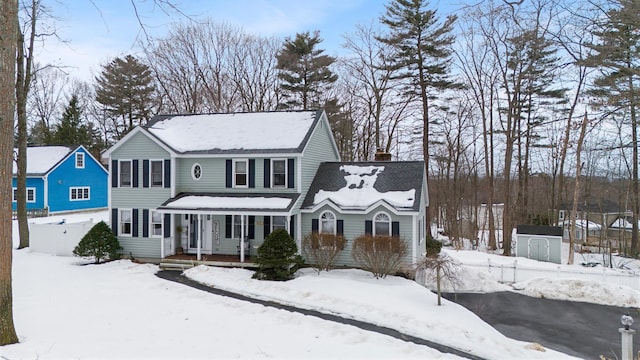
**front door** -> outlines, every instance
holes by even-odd
[[[201,254],[212,254],[212,221],[210,215],[190,215],[189,220],[189,240],[188,253],[197,253],[198,239],[199,235],[201,238],[201,245],[200,250]]]

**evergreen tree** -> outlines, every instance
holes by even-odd
[[[586,60],[587,65],[591,66],[601,72],[594,82],[595,89],[592,93],[605,100],[605,105],[614,111],[622,111],[630,122],[632,151],[632,205],[633,209],[632,250],[634,254],[638,252],[638,224],[640,209],[640,193],[638,143],[638,125],[637,112],[640,105],[640,16],[640,0],[617,0],[616,5],[606,11],[602,23],[597,23],[595,29],[592,33],[599,39],[598,43],[588,45],[595,53]]]
[[[429,115],[430,99],[435,96],[432,91],[458,87],[455,83],[449,80],[449,65],[451,61],[451,47],[455,39],[451,33],[456,19],[456,15],[448,16],[444,22],[440,24],[435,10],[428,10],[429,3],[425,0],[392,0],[386,7],[386,12],[381,18],[381,22],[389,28],[390,32],[389,36],[376,38],[381,42],[393,46],[397,51],[397,58],[391,60],[390,68],[405,70],[399,77],[407,78],[410,82],[422,103],[422,117],[423,154],[428,180],[429,154],[430,119]],[[428,210],[426,219],[430,219]]]
[[[124,59],[116,58],[110,63],[104,66],[102,72],[96,79],[96,100],[103,105],[105,113],[117,120],[113,129],[118,140],[135,126],[146,123],[152,115],[153,96],[155,92],[152,73],[148,66],[139,62],[135,57],[127,55]]]
[[[116,237],[113,233],[109,226],[103,221],[102,221],[92,227],[86,235],[80,241],[73,251],[73,256],[93,258],[96,264],[105,259],[113,260],[118,258],[118,251],[122,249]]]
[[[328,68],[335,62],[335,58],[327,55],[323,55],[324,50],[316,48],[322,41],[317,30],[312,36],[309,32],[296,34],[295,40],[287,39],[277,56],[277,67],[280,71],[278,77],[282,82],[281,87],[284,91],[284,95],[288,100],[279,106],[286,108],[301,108],[305,110],[322,106],[320,95],[330,85],[339,78]]]
[[[65,109],[60,122],[56,127],[52,136],[52,140],[51,144],[66,145],[83,145],[88,148],[90,148],[93,142],[93,130],[91,126],[85,123],[82,119],[82,110],[79,105],[77,96],[73,95],[70,100],[68,105]]]

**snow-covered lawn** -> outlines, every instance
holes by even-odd
[[[155,277],[158,266],[121,260],[101,265],[84,265],[87,261],[30,252],[26,249],[14,251],[14,317],[21,344],[0,347],[0,359],[103,359],[286,358],[408,358],[441,359],[458,358],[423,346],[324,320],[206,293]],[[293,281],[273,282],[252,280],[250,271],[199,266],[186,272],[188,276],[200,282],[247,295],[369,322],[466,351],[490,359],[562,359],[571,357],[530,343],[512,340],[504,336],[463,307],[443,299],[443,306],[436,305],[436,295],[413,281],[397,277],[378,279],[361,270],[336,270],[319,274],[310,269],[301,270]],[[640,306],[640,293],[630,288],[608,286],[596,282],[580,283],[575,280],[532,280],[509,286],[497,283],[491,274],[463,267],[465,283],[477,285],[486,291],[516,291],[533,296],[568,298],[605,304],[610,298],[624,298],[624,306]],[[496,263],[510,258],[474,251],[445,251],[462,263],[484,261],[489,257]],[[541,268],[550,264],[530,261]],[[100,220],[100,216],[91,213],[92,218]],[[51,218],[37,221],[58,221]]]

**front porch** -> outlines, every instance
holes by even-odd
[[[164,270],[178,270],[183,271],[199,265],[215,266],[220,267],[236,267],[241,268],[254,269],[258,267],[258,265],[252,261],[251,256],[246,256],[242,263],[237,255],[201,255],[201,260],[197,260],[197,255],[185,254],[180,255],[171,255],[161,259],[160,268]]]

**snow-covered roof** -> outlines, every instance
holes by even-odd
[[[608,227],[612,228],[627,229],[632,229],[633,225],[633,223],[624,218],[618,218]]]
[[[265,211],[284,212],[288,211],[299,195],[295,194],[257,194],[253,193],[241,194],[209,193],[181,193],[176,197],[168,200],[158,209],[163,212],[181,212],[184,210],[213,212],[220,211]]]
[[[599,230],[603,227],[600,224],[590,221],[582,219],[577,219],[576,222],[576,226],[580,228],[586,229],[587,228],[591,230]],[[565,227],[569,227],[571,222],[568,219],[567,221],[563,221],[562,224]]]
[[[247,113],[176,115],[165,115],[157,116],[145,127],[151,134],[178,153],[217,153],[247,151],[245,152],[290,152],[296,150],[301,150],[309,137],[313,126],[322,114],[322,110],[310,111],[267,112]]]
[[[376,203],[382,201],[399,210],[418,210],[422,188],[426,187],[423,183],[424,162],[362,162],[358,163],[323,163],[318,170],[302,207],[310,208],[327,200],[343,209],[364,210]]]
[[[68,155],[75,148],[63,146],[42,146],[38,147],[27,147],[27,175],[41,175],[45,174]],[[12,171],[14,175],[17,173],[17,165],[14,160]],[[14,153],[17,153],[17,149],[14,149]]]

